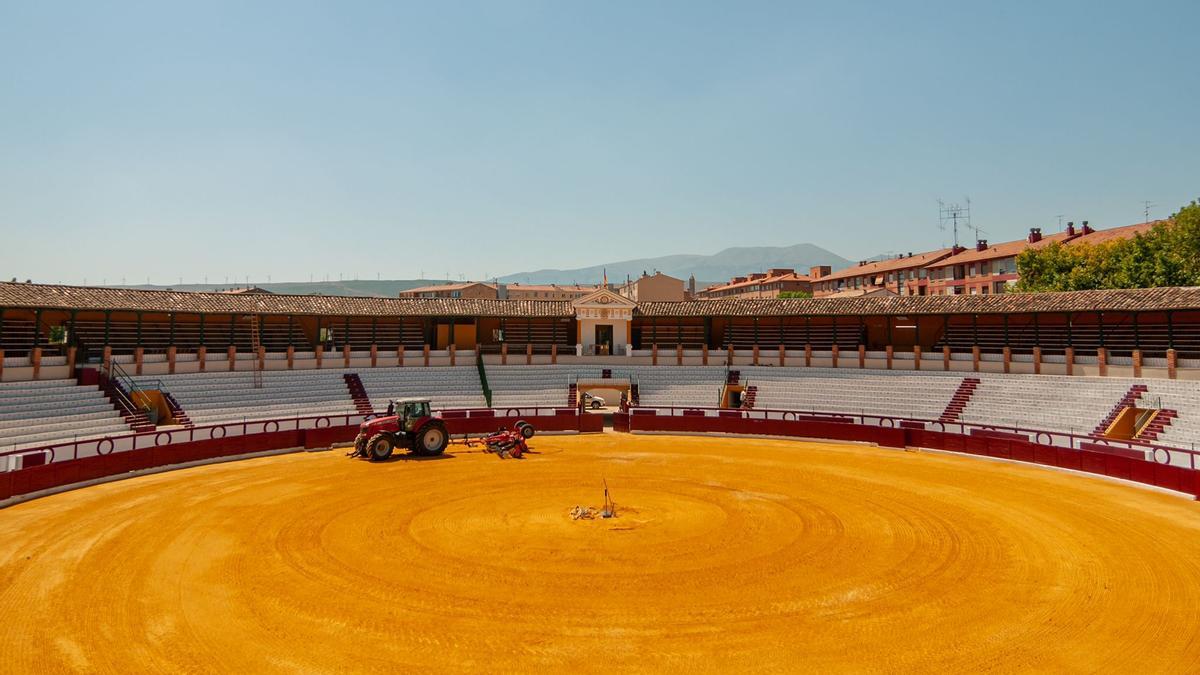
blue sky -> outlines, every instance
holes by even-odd
[[[0,276],[51,282],[157,282],[330,278],[489,275],[673,253],[712,253],[729,246],[816,243],[849,258],[939,246],[950,238],[937,228],[937,199],[972,199],[976,221],[993,241],[1020,238],[1031,225],[1057,229],[1057,215],[1108,227],[1140,221],[1142,199],[1155,202],[1151,215],[1164,216],[1200,194],[1200,57],[1195,48],[1200,2],[805,3],[601,2],[357,2],[49,3],[0,1]]]

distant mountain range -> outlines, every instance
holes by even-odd
[[[624,282],[626,276],[637,279],[643,271],[652,274],[656,271],[685,280],[694,275],[699,287],[727,281],[730,277],[765,271],[771,268],[792,268],[806,274],[811,266],[828,265],[835,270],[849,266],[852,262],[818,246],[806,243],[784,247],[739,247],[729,248],[712,255],[674,255],[612,262],[594,266],[574,269],[548,269],[510,274],[499,278],[504,283],[557,284],[599,284],[606,269],[610,283]],[[257,283],[253,285],[274,293],[362,297],[396,297],[401,291],[421,286],[456,282],[436,279],[410,279],[406,280],[346,280],[334,282],[295,282]],[[216,291],[239,287],[226,284],[181,284],[177,285],[136,285],[127,287],[149,290]]]
[[[624,281],[626,276],[637,279],[643,272],[652,274],[656,271],[685,280],[694,275],[699,285],[726,281],[731,277],[756,272],[764,272],[770,268],[793,268],[799,273],[807,273],[811,266],[828,265],[835,270],[849,266],[851,261],[813,244],[804,243],[785,247],[737,247],[729,248],[712,255],[677,255],[612,262],[594,266],[574,269],[544,269],[507,275],[499,278],[501,282],[513,283],[570,284],[575,283],[586,284],[599,283],[606,269],[610,284]]]
[[[298,282],[256,283],[252,285],[274,293],[285,294],[320,295],[358,297],[396,297],[400,291],[427,285],[452,283],[446,280],[428,279],[416,279],[412,280],[347,280],[335,282]],[[180,285],[137,285],[130,288],[150,290],[172,290],[197,292],[206,291],[217,291],[240,287],[227,284],[184,284]]]

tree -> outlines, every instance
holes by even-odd
[[[1119,239],[1097,244],[1068,244],[1054,243],[1038,249],[1027,249],[1017,257],[1017,267],[1020,277],[1015,290],[1029,292],[1200,285],[1200,206],[1194,201],[1166,221],[1157,224],[1148,231],[1128,239]]]
[[[802,291],[781,291],[777,297],[781,299],[787,299],[791,298],[796,299],[803,299],[812,298],[813,296],[812,292]]]

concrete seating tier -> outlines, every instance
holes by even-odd
[[[0,384],[0,449],[9,450],[100,436],[130,433],[130,429],[104,394],[99,388],[79,386],[74,379],[32,382],[14,382]]]
[[[428,397],[432,399],[432,407],[436,410],[487,407],[476,366],[463,366],[423,368],[419,367],[407,367],[364,369],[339,372],[357,372],[376,411],[383,411],[389,399],[412,397]]]
[[[962,379],[962,375],[917,374],[888,371],[854,371],[814,368],[745,367],[740,369],[742,384],[758,388],[754,408],[831,412],[857,413],[880,416],[937,419],[945,409]]]
[[[249,420],[333,414],[354,414],[356,409],[340,370],[308,371],[268,371],[262,373],[262,387],[257,389],[251,372],[181,374],[154,378],[134,378],[142,387],[153,388],[160,383],[176,400],[194,424],[199,425]]]
[[[1147,390],[1139,402],[1142,406],[1158,405],[1167,410],[1175,410],[1179,416],[1172,420],[1170,425],[1164,428],[1157,441],[1163,444],[1200,450],[1200,382],[1146,380]]]
[[[1073,433],[1085,436],[1091,434],[1104,419],[1135,381],[1123,378],[1089,378],[1058,376],[1018,376],[982,375],[980,384],[962,411],[960,419],[968,423],[1004,425]]]

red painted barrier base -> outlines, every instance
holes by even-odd
[[[1046,465],[1132,481],[1176,491],[1200,497],[1200,472],[1134,457],[1123,449],[1090,444],[1083,451],[1040,444],[1026,440],[1019,434],[980,434],[966,435],[911,428],[888,428],[856,424],[803,420],[744,419],[729,416],[709,417],[685,415],[658,415],[652,410],[638,410],[637,414],[614,416],[614,426],[617,430],[668,432],[758,434],[776,436],[867,442],[886,447],[918,447]]]

